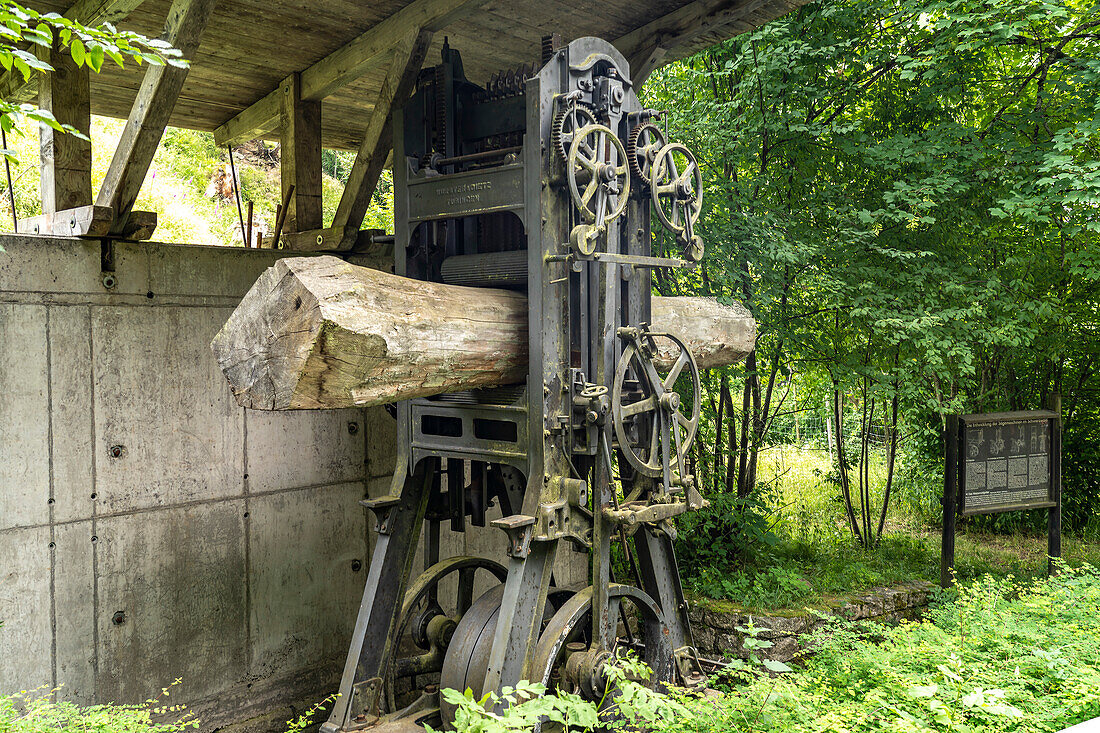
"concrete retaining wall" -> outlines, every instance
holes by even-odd
[[[0,693],[61,684],[61,697],[78,702],[142,702],[179,677],[183,679],[171,699],[191,704],[207,728],[246,721],[255,730],[281,725],[293,712],[335,691],[364,584],[370,544],[365,512],[356,501],[386,492],[394,463],[394,421],[381,409],[286,413],[249,412],[237,406],[208,349],[209,341],[259,274],[283,253],[262,250],[126,243],[116,244],[114,288],[104,288],[100,242],[2,236],[0,259],[0,623]],[[443,555],[464,553],[503,558],[504,533],[489,528],[464,535],[444,536]]]

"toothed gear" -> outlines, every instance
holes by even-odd
[[[594,108],[583,102],[575,102],[569,106],[561,109],[555,114],[553,122],[553,144],[563,161],[567,159],[574,132],[588,125],[597,124]]]
[[[650,185],[652,177],[652,166],[657,154],[666,144],[664,133],[656,125],[647,122],[634,127],[628,139],[627,152],[630,162],[632,172],[644,185]]]

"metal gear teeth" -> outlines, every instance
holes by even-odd
[[[588,103],[577,101],[572,106],[559,109],[555,114],[552,124],[552,143],[562,160],[568,160],[568,143],[563,140],[564,128],[567,120],[574,107],[578,110],[583,110],[590,118],[590,122],[584,124],[595,124],[597,121],[594,107]],[[584,123],[578,126],[583,127]]]

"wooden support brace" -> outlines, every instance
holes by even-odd
[[[18,229],[19,233],[65,237],[88,237],[101,238],[113,234],[122,239],[145,240],[150,239],[157,224],[157,216],[155,212],[132,211],[126,226],[116,233],[111,231],[114,220],[113,210],[108,207],[86,205],[19,220]]]
[[[111,234],[118,234],[126,229],[128,219],[187,75],[189,69],[166,65],[148,67],[121,138],[105,177],[95,205],[108,207],[114,212],[115,220],[111,227]],[[174,0],[168,13],[162,38],[181,51],[184,58],[191,58],[198,46],[200,37],[214,9],[215,0]]]
[[[334,218],[333,228],[345,230],[345,239],[357,236],[392,145],[392,111],[394,107],[403,104],[410,94],[425,58],[433,35],[431,31],[421,28],[408,32],[395,49],[393,60],[378,96],[363,140],[358,151]]]
[[[284,228],[287,233],[318,229],[322,224],[321,114],[321,102],[302,99],[300,74],[294,73],[281,84],[282,91],[280,137],[280,161],[282,196],[285,201],[290,193]]]
[[[48,215],[59,211],[92,204],[91,179],[92,152],[90,140],[56,130],[44,124],[40,126],[40,185],[42,212]],[[54,71],[46,75],[39,85],[39,107],[51,112],[59,123],[70,125],[85,135],[90,133],[90,106],[89,69],[76,65],[68,51],[56,44],[51,48],[39,48],[39,55],[53,67]]]
[[[487,0],[415,0],[300,73],[302,99],[320,101],[345,85],[361,77],[367,70],[384,61],[386,55],[394,46],[395,40],[405,38],[408,33],[422,28],[437,32],[476,11]],[[275,129],[281,109],[280,91],[276,89],[255,102],[216,129],[214,133],[215,143],[220,146],[246,141],[268,134]]]
[[[664,46],[655,45],[640,51],[634,58],[627,58],[630,66],[630,77],[635,90],[639,90],[648,78],[651,73],[663,64],[668,52]]]

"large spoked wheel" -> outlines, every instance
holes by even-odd
[[[507,577],[507,569],[500,563],[481,557],[458,556],[443,560],[430,567],[415,580],[407,592],[398,618],[396,644],[388,675],[384,678],[385,694],[385,711],[390,713],[410,707],[408,697],[413,697],[412,705],[416,705],[414,691],[420,688],[415,683],[417,677],[437,675],[443,668],[445,655],[451,643],[455,629],[472,607],[476,583],[480,577],[501,584]]]
[[[657,154],[652,165],[651,197],[654,209],[660,221],[685,247],[685,256],[694,261],[701,261],[703,254],[702,240],[695,236],[695,225],[701,213],[703,188],[702,174],[696,160],[688,148],[678,143],[671,143],[663,147]]]
[[[701,394],[699,372],[693,356],[680,339],[669,334],[650,334],[643,337],[646,341],[635,341],[628,344],[620,359],[613,384],[612,397],[613,423],[620,450],[634,469],[647,476],[662,477],[666,465],[684,474],[687,453],[697,433],[701,411]]]
[[[534,650],[531,678],[544,684],[549,692],[562,690],[582,696],[593,701],[602,700],[607,690],[607,683],[602,671],[604,666],[623,650],[631,649],[653,670],[647,685],[656,687],[669,682],[673,674],[673,650],[668,638],[668,629],[657,603],[639,588],[612,583],[608,589],[608,608],[599,610],[617,624],[619,618],[634,619],[637,628],[631,629],[624,622],[618,629],[611,649],[602,648],[592,640],[594,587],[590,586],[576,593],[559,608],[545,627]]]
[[[577,130],[570,145],[566,166],[566,174],[570,192],[574,203],[588,223],[598,228],[615,219],[624,211],[630,190],[630,177],[628,160],[625,148],[614,132],[608,127],[597,124],[589,124]]]

